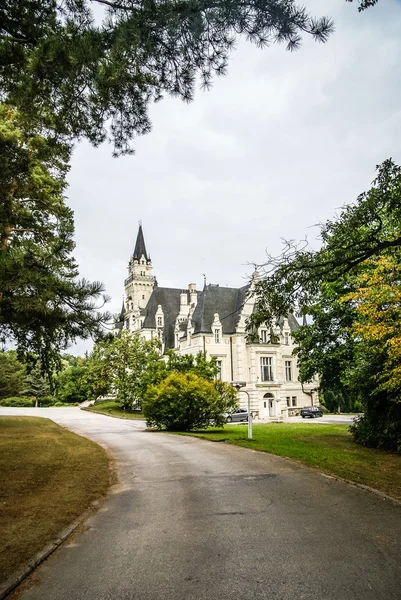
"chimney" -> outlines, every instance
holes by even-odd
[[[192,283],[191,282],[188,286],[190,295],[190,304],[196,306],[197,302],[196,284]]]
[[[182,309],[188,305],[188,299],[187,292],[182,292],[180,295],[180,312],[184,312],[183,311]]]

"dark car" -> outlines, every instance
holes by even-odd
[[[225,418],[227,423],[235,422],[248,421],[248,410],[239,408],[230,413],[224,413]]]
[[[320,417],[324,416],[322,411],[319,407],[315,406],[311,406],[309,407],[305,407],[301,409],[301,414],[302,418],[310,417],[311,418]]]

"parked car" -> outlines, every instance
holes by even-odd
[[[323,416],[323,412],[322,411],[319,407],[315,406],[308,406],[310,407],[305,407],[301,409],[301,414],[302,418],[308,417],[313,418],[317,417],[321,417]]]
[[[240,409],[236,409],[230,413],[224,413],[224,416],[227,423],[235,422],[248,421],[248,411],[245,409],[238,408]]]

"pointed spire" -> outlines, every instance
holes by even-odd
[[[119,318],[120,322],[124,321],[125,314],[126,310],[125,308],[124,297],[123,297],[121,310],[120,313]]]
[[[139,261],[143,255],[147,261],[150,261],[150,257],[148,257],[145,244],[142,228],[142,223],[140,220],[139,224],[139,228],[137,238],[133,255],[133,259]]]

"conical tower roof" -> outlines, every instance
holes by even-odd
[[[150,258],[147,254],[143,233],[142,226],[140,223],[133,256],[134,261],[135,260],[140,260],[143,255],[148,262],[150,260]]]
[[[122,306],[120,312],[119,319],[120,321],[124,321],[124,319],[126,311],[125,307],[124,298],[123,298],[122,302]]]

